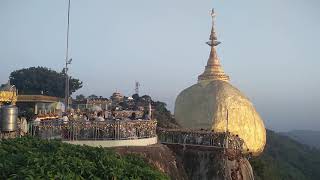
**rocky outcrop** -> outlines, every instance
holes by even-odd
[[[224,180],[228,179],[233,180],[254,180],[253,172],[249,162],[241,154],[234,151],[229,151],[225,153],[223,149],[214,148],[210,147],[203,147],[176,145],[167,145],[176,155],[177,161],[182,163],[182,165],[187,175],[188,179],[195,180]]]
[[[133,154],[137,154],[143,157],[144,157],[147,162],[166,174],[173,180],[184,180],[188,179],[181,162],[177,161],[177,160],[174,153],[166,146],[161,144],[156,144],[156,145],[140,147],[120,147],[114,148],[116,152],[120,154],[121,155],[133,153]]]
[[[178,145],[164,145],[159,144],[145,147],[118,147],[114,150],[121,155],[131,153],[138,154],[146,159],[147,162],[168,175],[171,179],[182,180],[190,179],[191,180],[223,180],[227,179],[234,180],[254,180],[252,169],[248,161],[240,154],[234,151],[230,151],[225,153],[223,149],[219,149],[210,147],[197,147]]]

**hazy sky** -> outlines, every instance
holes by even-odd
[[[217,13],[216,27],[219,39],[222,43],[217,50],[224,68],[231,78],[231,83],[244,92],[252,101],[263,118],[267,127],[276,130],[303,129],[320,129],[320,77],[319,73],[320,61],[320,0],[314,0],[214,0],[152,0],[72,0],[71,15],[71,46],[70,55],[73,59],[71,75],[82,80],[85,86],[77,94],[110,96],[117,89],[125,95],[134,94],[134,83],[137,79],[141,84],[141,94],[149,94],[158,100],[167,102],[169,108],[173,109],[175,98],[180,91],[195,83],[199,74],[203,71],[209,54],[209,48],[205,43],[209,37],[211,22],[209,11],[213,6]],[[65,41],[67,0],[0,0],[0,83],[6,82],[11,71],[21,68],[33,66],[45,66],[59,71],[63,68],[65,53]]]

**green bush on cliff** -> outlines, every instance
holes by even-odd
[[[50,141],[32,138],[21,138],[19,139],[15,139],[0,141],[0,179],[169,179],[165,175],[147,164],[142,158],[135,155],[120,156],[111,150],[93,147],[72,145],[56,141]]]

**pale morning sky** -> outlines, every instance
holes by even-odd
[[[84,87],[76,93],[82,93],[86,95],[95,94],[109,97],[116,89],[127,96],[134,93],[134,83],[137,79],[141,84],[141,94],[148,94],[158,100],[166,102],[169,108],[173,109],[176,96],[180,91],[197,82],[197,77],[203,70],[209,54],[209,48],[205,43],[209,37],[211,22],[209,11],[213,6],[217,13],[216,27],[219,39],[223,43],[217,48],[225,71],[230,75],[232,84],[236,86],[250,98],[263,118],[267,127],[275,130],[306,129],[320,130],[320,77],[319,73],[320,61],[320,1],[316,0],[214,0],[153,0],[120,0],[116,1],[106,0],[72,0],[71,15],[71,48],[70,55],[73,59],[71,75],[84,81]],[[67,0],[0,0],[0,83],[5,83],[13,70],[33,66],[45,66],[61,72],[64,62]]]

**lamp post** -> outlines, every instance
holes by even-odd
[[[67,23],[67,31],[66,46],[66,50],[65,67],[65,111],[66,113],[69,108],[69,104],[70,88],[70,81],[68,73],[68,65],[70,65],[72,61],[72,58],[69,59],[69,35],[70,17],[70,0],[68,0],[68,6]]]
[[[70,60],[66,60],[65,67],[65,113],[69,108],[69,104],[70,104],[69,100],[70,92],[70,79],[68,73],[68,65],[70,65],[72,61],[72,59],[68,59]]]

